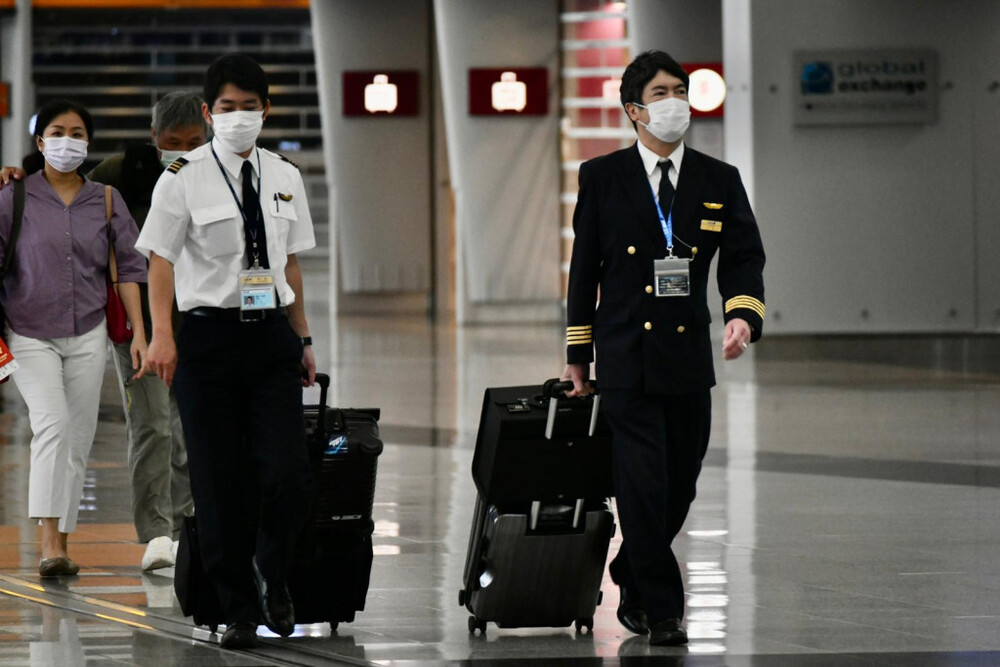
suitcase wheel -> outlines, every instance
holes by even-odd
[[[330,627],[331,633],[336,633],[338,629],[339,625],[339,621],[332,621],[329,623]]]
[[[487,621],[483,620],[479,620],[474,616],[469,616],[468,621],[468,627],[470,635],[475,635],[477,630],[478,629],[482,635],[485,635],[487,626]]]
[[[461,589],[458,594],[458,602],[459,606],[463,606],[465,605],[465,601],[466,593],[465,589]]]
[[[585,628],[588,633],[592,633],[593,625],[593,617],[586,618],[578,619],[575,622],[575,628],[577,633],[582,633],[584,628]]]

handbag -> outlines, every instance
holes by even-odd
[[[133,334],[126,312],[118,291],[118,275],[111,224],[113,209],[111,193],[111,186],[105,186],[106,220],[106,227],[108,239],[109,256],[107,278],[107,295],[106,314],[108,337],[116,344],[126,343],[132,340]]]
[[[12,223],[11,233],[5,248],[4,260],[0,272],[0,284],[2,284],[12,265],[18,236],[21,228],[25,198],[24,182],[19,180],[14,180],[13,185],[14,189]],[[11,374],[19,367],[10,352],[3,337],[7,330],[7,320],[4,304],[0,301],[0,384],[7,382]]]

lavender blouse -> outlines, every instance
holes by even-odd
[[[11,329],[20,335],[38,339],[62,338],[82,335],[101,323],[107,299],[106,278],[108,263],[104,186],[87,180],[70,205],[66,206],[39,171],[25,178],[25,207],[12,265],[3,282],[3,302]],[[147,270],[146,259],[133,248],[139,231],[118,190],[112,190],[113,212],[111,223],[120,282],[146,282]],[[0,262],[5,257],[13,223],[13,186],[0,188]]]

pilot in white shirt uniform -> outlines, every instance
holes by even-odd
[[[311,218],[299,169],[284,158],[255,145],[269,108],[267,80],[260,66],[247,56],[232,53],[215,60],[206,73],[204,112],[215,133],[215,139],[172,163],[158,181],[137,248],[150,258],[149,285],[153,335],[143,372],[153,372],[174,385],[187,445],[203,565],[218,592],[227,629],[220,642],[226,648],[245,648],[255,644],[257,623],[262,619],[271,630],[285,637],[294,631],[294,612],[285,581],[295,539],[308,513],[311,480],[306,451],[301,389],[314,380],[315,366],[302,299],[302,277],[295,254],[316,245]],[[185,318],[175,346],[170,311],[174,295]]]

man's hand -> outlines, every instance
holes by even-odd
[[[565,394],[569,397],[574,397],[585,396],[594,393],[592,387],[588,384],[589,364],[568,364],[565,368],[561,379],[564,381],[572,381],[574,385],[574,389]]]
[[[728,361],[739,358],[748,347],[751,337],[751,329],[749,325],[745,320],[738,318],[734,318],[726,324],[723,346],[723,358]]]
[[[315,383],[316,365],[313,350],[311,345],[304,347],[302,360],[303,376],[302,382],[305,387],[311,386]]]
[[[132,369],[137,371],[132,377],[133,381],[141,376],[143,368],[148,351],[144,331],[141,335],[134,335],[130,349],[132,362]]]
[[[19,181],[24,179],[26,175],[25,171],[18,167],[7,166],[7,167],[0,168],[0,188],[10,183],[11,179],[17,180]]]
[[[177,364],[177,351],[173,336],[159,337],[155,333],[148,349],[141,369],[134,378],[140,378],[149,373],[154,373],[160,377],[169,388],[172,384],[173,379]]]

